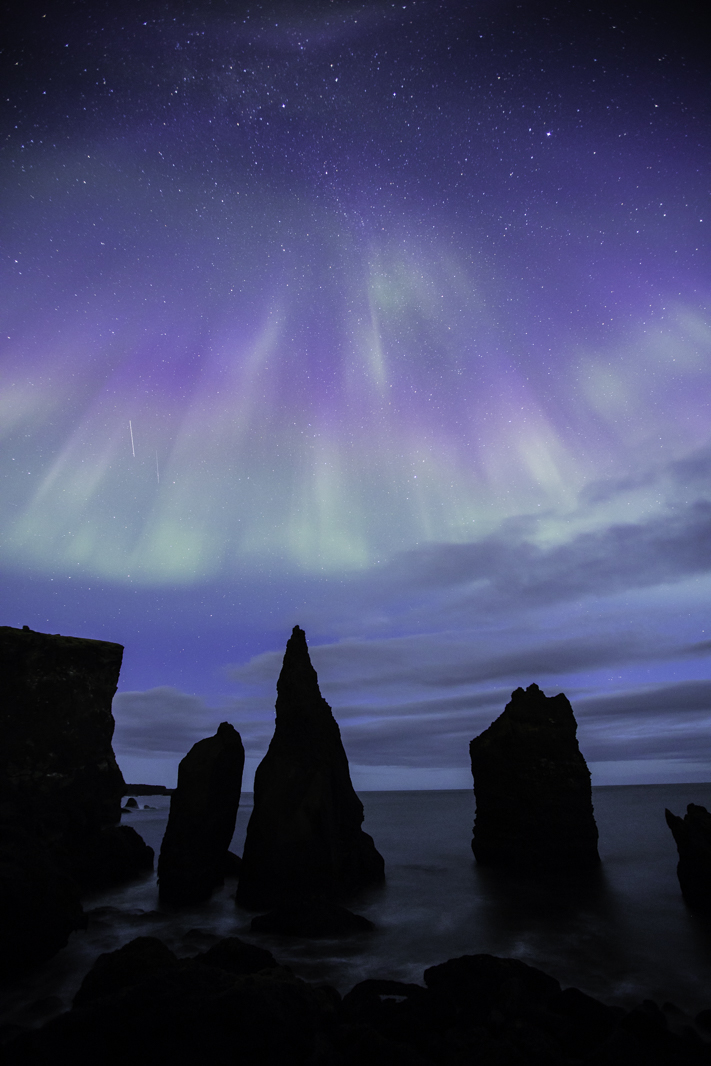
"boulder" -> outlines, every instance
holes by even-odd
[[[150,935],[136,938],[114,951],[100,954],[84,978],[73,1000],[73,1007],[79,1007],[121,991],[142,980],[149,975],[169,969],[177,965],[177,956],[160,940]]]
[[[485,955],[463,956],[425,970],[424,986],[381,978],[362,981],[343,997],[329,985],[308,985],[264,950],[234,938],[220,941],[197,957],[182,960],[155,938],[141,937],[97,959],[78,992],[72,1010],[31,1031],[8,1032],[2,1060],[9,1066],[96,1066],[152,1066],[156,1064],[232,1066],[428,1066],[709,1066],[711,1046],[694,1031],[692,1020],[666,1003],[663,1009],[648,999],[630,1011],[603,1004],[575,988],[562,989],[556,979],[520,961]],[[697,1017],[697,1027],[705,1034],[703,1013]]]
[[[71,1010],[50,1020],[43,1028],[22,1034],[3,1048],[3,1061],[10,1066],[97,1066],[124,1066],[127,1062],[139,1066],[195,1066],[196,1062],[217,1066],[300,1066],[325,1061],[323,1051],[328,1051],[327,1032],[341,998],[335,990],[314,988],[297,978],[286,968],[275,966],[269,953],[255,947],[250,965],[249,953],[232,944],[192,959],[179,959],[155,938],[142,937],[113,952],[100,956],[85,978]]]
[[[254,804],[244,847],[237,902],[250,908],[270,907],[316,898],[336,899],[384,880],[384,864],[371,837],[362,830],[363,806],[353,788],[338,725],[319,690],[317,675],[310,661],[305,633],[296,625],[287,644],[282,669],[277,683],[276,728],[267,752],[255,775]]]
[[[2,899],[12,903],[0,906],[0,955],[5,972],[10,974],[47,958],[66,943],[70,931],[82,924],[81,891],[107,882],[116,868],[120,880],[146,868],[147,854],[142,841],[113,832],[120,819],[124,782],[111,746],[114,724],[111,705],[119,677],[123,648],[115,643],[40,633],[0,626],[0,679],[3,697],[0,707],[0,830],[2,854],[0,877]]]
[[[154,861],[154,851],[131,826],[120,825],[105,828],[99,838],[92,856],[92,862],[85,876],[85,883],[93,889],[109,887],[153,871]]]
[[[279,907],[263,915],[256,916],[251,922],[251,931],[308,938],[327,938],[344,936],[371,931],[375,928],[372,922],[331,901],[321,900],[314,900]]]
[[[683,896],[690,906],[700,910],[711,911],[711,815],[705,807],[691,803],[687,806],[687,814],[682,818],[673,814],[666,808],[665,813],[666,821],[672,833],[677,846],[679,857],[677,868],[677,874]]]
[[[533,683],[525,690],[518,688],[503,712],[488,728],[471,742],[470,751],[476,801],[476,815],[472,848],[478,863],[536,873],[551,871],[575,873],[598,865],[597,830],[593,812],[590,775],[576,738],[576,721],[570,704],[565,695],[547,696]]]
[[[267,950],[256,945],[248,943],[236,937],[221,939],[206,951],[196,956],[195,960],[207,965],[218,967],[236,975],[243,976],[274,968],[278,965],[272,954]]]
[[[180,763],[177,788],[172,796],[168,822],[162,843],[158,865],[159,895],[162,904],[172,906],[194,905],[207,899],[216,887],[222,884],[226,873],[232,864],[228,857],[228,850],[234,831],[240,796],[245,751],[239,734],[228,722],[222,722],[214,736],[197,742]]]

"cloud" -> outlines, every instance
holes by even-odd
[[[522,648],[500,655],[494,655],[469,664],[463,664],[457,673],[444,668],[430,675],[422,682],[433,685],[459,685],[508,678],[542,677],[606,666],[652,657],[655,653],[651,649],[641,647],[639,639],[628,636],[591,640],[587,637],[555,641],[527,648]]]
[[[604,636],[592,636],[586,632],[571,638],[553,638],[531,644],[529,632],[499,631],[492,637],[471,630],[457,633],[430,634],[372,640],[354,640],[311,646],[310,653],[324,695],[331,700],[339,700],[343,692],[419,687],[449,689],[510,679],[514,686],[531,680],[628,663],[682,656],[701,656],[711,651],[711,642],[700,642],[679,647],[661,639],[627,632],[611,632]],[[263,686],[274,693],[282,657],[280,652],[267,652],[255,657],[246,664],[229,668],[229,677],[247,686]],[[511,650],[501,653],[492,650],[507,642]]]
[[[576,700],[577,715],[594,717],[598,722],[625,717],[645,717],[655,713],[674,714],[699,711],[706,711],[711,715],[711,680],[690,680],[681,682],[637,689],[631,692],[607,694]]]
[[[656,756],[692,760],[711,757],[711,680],[692,680],[575,700],[574,708],[579,724],[579,740],[586,757],[596,760],[636,759]]]
[[[433,767],[467,769],[469,765],[468,743],[500,715],[510,697],[510,689],[499,687],[482,691],[422,699],[372,703],[348,703],[334,707],[349,760],[361,766]],[[688,760],[711,759],[711,679],[641,687],[630,691],[572,698],[581,749],[589,763],[657,759]],[[234,699],[220,709],[210,708],[201,699],[164,686],[144,692],[118,693],[113,704],[117,723],[115,745],[118,755],[185,754],[197,740],[213,734],[221,719],[234,723],[252,757],[261,758],[273,733],[273,709],[264,701]]]
[[[653,663],[652,670],[673,659],[709,654],[711,641],[677,643],[644,631],[635,634],[609,626],[604,636],[583,632],[574,637],[532,640],[527,628],[498,630],[493,635],[475,631],[408,636],[378,640],[351,640],[310,647],[322,691],[339,722],[348,758],[361,765],[468,767],[468,744],[502,712],[514,688],[536,680],[551,696],[562,689],[571,697],[579,723],[581,748],[588,759],[601,761],[630,760],[659,757],[695,758],[705,745],[711,696],[711,681],[662,684],[590,697],[588,677],[582,679],[583,694],[576,698],[582,675],[609,670],[616,672],[635,663]],[[262,709],[272,708],[282,651],[265,653],[232,670],[232,677],[248,687],[263,687]],[[264,712],[262,742],[266,748],[272,720]],[[510,650],[498,652],[503,642]]]
[[[694,656],[704,657],[711,654],[711,641],[702,641],[683,646],[679,649],[677,654],[681,656],[696,657]]]
[[[612,525],[602,530],[580,534],[564,544],[545,549],[506,528],[473,544],[435,544],[399,555],[380,579],[422,590],[470,585],[469,601],[500,609],[519,603],[523,606],[538,606],[591,595],[600,596],[632,588],[659,585],[711,570],[711,501],[699,500],[677,511],[642,522]]]
[[[711,681],[691,681],[670,685],[648,686],[629,692],[573,699],[573,708],[579,726],[578,736],[582,752],[588,761],[630,761],[654,758],[697,760],[711,757]],[[418,766],[468,766],[468,742],[485,729],[503,710],[509,698],[508,690],[499,689],[480,694],[475,698],[463,696],[454,701],[432,701],[407,704],[396,708],[373,708],[368,716],[362,708],[348,708],[340,717],[342,735],[349,758],[361,763]]]
[[[224,717],[219,710],[208,707],[202,699],[181,692],[173,687],[163,686],[144,691],[118,692],[113,701],[113,712],[116,723],[113,743],[117,752],[139,754],[147,752],[160,752],[185,754],[195,742],[214,733]]]

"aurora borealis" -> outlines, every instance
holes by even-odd
[[[601,782],[709,779],[711,526],[708,59],[690,9],[614,4],[583,10],[570,2],[245,3],[87,3],[22,6],[4,51],[3,306],[0,393],[2,497],[0,525],[5,624],[119,641],[127,647],[116,709],[116,749],[127,779],[171,782],[181,754],[225,716],[241,731],[253,766],[269,742],[278,663],[292,625],[305,627],[323,690],[341,724],[357,787],[467,786],[467,741],[501,711],[512,688],[535,680],[549,694],[564,689],[578,714],[582,748]]]

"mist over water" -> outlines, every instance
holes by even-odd
[[[385,977],[422,984],[423,969],[452,957],[483,952],[520,959],[555,976],[564,987],[573,985],[604,1001],[629,1007],[645,998],[671,1002],[692,1013],[711,1005],[711,922],[691,913],[682,900],[676,875],[677,850],[664,820],[664,806],[681,815],[690,801],[711,807],[711,783],[601,787],[592,791],[600,837],[601,871],[582,880],[539,883],[477,867],[469,847],[475,810],[472,791],[364,792],[365,827],[385,858],[387,883],[350,900],[350,908],[374,921],[376,931],[353,938],[309,941],[251,933],[252,912],[234,906],[235,881],[230,881],[205,905],[175,912],[158,910],[156,874],[123,888],[95,895],[84,903],[91,912],[88,929],[74,933],[67,947],[39,972],[2,995],[2,1019],[33,1025],[66,1008],[97,954],[115,949],[138,935],[156,935],[180,955],[194,955],[220,937],[237,935],[267,948],[305,980],[333,983],[343,993],[365,977]],[[138,801],[154,808],[123,816],[158,853],[170,806],[167,797],[144,797]],[[241,801],[232,849],[240,855],[253,802],[249,793]]]

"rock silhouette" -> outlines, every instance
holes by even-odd
[[[0,841],[3,906],[0,910],[0,967],[10,975],[48,958],[65,943],[70,932],[83,923],[80,891],[132,876],[152,866],[153,854],[131,827],[118,827],[124,783],[111,746],[114,724],[110,706],[117,684],[124,648],[115,643],[40,633],[25,628],[0,627],[0,674],[3,696],[0,712]]]
[[[533,683],[525,690],[518,688],[503,712],[490,727],[471,742],[470,751],[476,801],[476,816],[472,846],[477,861],[484,864],[541,873],[550,870],[576,872],[599,864],[597,845],[598,834],[593,813],[590,775],[576,738],[576,723],[570,703],[563,693],[549,698]]]
[[[666,1003],[662,1009],[649,999],[630,1010],[606,1005],[575,988],[563,988],[555,978],[518,960],[484,955],[462,956],[424,970],[424,985],[379,978],[363,980],[342,998],[334,987],[302,981],[264,949],[231,937],[192,958],[180,958],[157,938],[139,937],[113,952],[99,956],[75,996],[73,1008],[39,1028],[19,1033],[2,1048],[7,1066],[45,1066],[49,1063],[77,1066],[153,1066],[157,1064],[235,1066],[464,1066],[710,1066],[711,1050],[705,1039],[705,1010],[694,1019]]]
[[[161,848],[158,866],[160,903],[176,906],[192,905],[204,901],[223,881],[230,864],[228,849],[233,835],[240,798],[244,759],[244,750],[239,733],[228,722],[222,722],[214,736],[198,741],[180,763],[177,788],[172,796],[169,817]]]
[[[353,913],[339,904],[324,900],[310,900],[305,902],[282,906],[252,919],[251,931],[303,938],[329,938],[345,936],[371,931],[375,928],[372,922],[362,916]]]
[[[677,868],[677,874],[683,896],[690,905],[700,910],[711,911],[711,815],[705,807],[691,803],[687,806],[687,814],[682,818],[673,814],[666,808],[665,813],[666,821],[672,833],[677,846],[679,857]]]
[[[319,690],[316,672],[311,664],[304,632],[296,625],[287,644],[277,689],[275,734],[255,776],[254,807],[247,831],[237,901],[248,907],[271,907],[313,898],[337,899],[365,886],[383,881],[385,865],[370,836],[362,831],[363,807],[353,788],[338,725]]]

